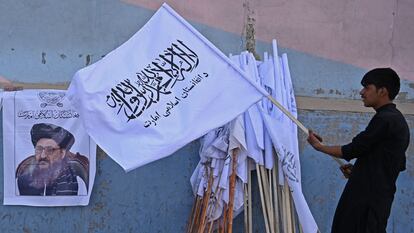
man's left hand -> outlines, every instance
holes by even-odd
[[[340,165],[340,169],[344,176],[344,177],[348,179],[351,175],[353,167],[353,164],[346,164],[341,166]]]

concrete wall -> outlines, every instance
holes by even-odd
[[[372,113],[361,111],[358,92],[360,78],[368,70],[376,66],[393,66],[403,79],[402,93],[398,96],[412,130],[414,125],[414,72],[410,62],[414,59],[414,25],[414,4],[408,0],[358,0],[336,1],[316,0],[286,1],[282,0],[182,1],[166,1],[226,54],[231,53],[236,54],[244,49],[246,18],[253,17],[255,24],[258,54],[271,50],[270,41],[275,37],[281,46],[280,51],[288,53],[295,92],[300,98],[299,119],[307,126],[316,130],[331,143],[347,143],[354,134],[363,129]],[[160,5],[162,1],[128,0],[82,0],[63,1],[41,0],[0,0],[0,74],[25,87],[65,88],[75,71],[96,61],[128,39],[146,22]],[[106,155],[99,153],[97,165],[98,171],[90,205],[86,207],[44,208],[9,206],[0,206],[0,232],[183,232],[193,199],[190,189],[189,178],[198,161],[198,143],[197,140],[169,157],[126,173]],[[334,161],[310,149],[302,134],[300,140],[301,147],[303,190],[316,220],[322,232],[329,232],[332,216],[345,181],[341,176]],[[390,232],[414,232],[414,188],[411,183],[414,176],[413,143],[412,138],[408,155],[407,171],[401,174],[388,228]],[[259,203],[255,201],[255,231],[264,232]],[[241,215],[235,221],[235,232],[242,232],[243,219]]]

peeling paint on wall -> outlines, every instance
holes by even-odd
[[[41,59],[42,64],[46,64],[46,53],[44,52],[42,52],[42,61]]]
[[[323,89],[319,88],[314,91],[317,95],[324,94],[325,92]]]
[[[86,57],[86,62],[85,66],[88,66],[90,64],[91,60],[91,55],[88,54]]]

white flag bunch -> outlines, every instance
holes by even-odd
[[[210,215],[206,221],[210,221],[226,217],[225,206],[230,203],[231,193],[234,193],[234,211],[240,210],[243,204],[242,194],[245,198],[245,216],[251,211],[250,171],[256,169],[261,197],[262,207],[267,232],[292,232],[300,228],[306,233],[312,233],[317,232],[318,228],[302,193],[300,165],[298,143],[297,126],[267,98],[263,98],[262,101],[258,102],[229,124],[224,126],[218,131],[211,132],[204,137],[202,147],[200,151],[201,160],[192,177],[193,190],[200,196],[204,196],[208,193],[209,183],[206,174],[207,169],[201,169],[201,165],[208,161],[213,178],[212,187],[218,187],[222,192],[212,195],[209,202],[219,202],[220,211],[209,211],[215,215]],[[297,117],[296,102],[286,53],[279,57],[276,44],[274,40],[272,57],[265,53],[263,62],[256,61],[251,53],[245,52],[235,56],[230,56],[231,60],[245,72],[250,80],[261,86],[277,101],[295,117]],[[234,188],[229,185],[232,175],[237,176]],[[245,217],[245,227],[251,228],[251,220]],[[219,158],[225,162],[216,167],[216,158]],[[231,165],[234,161],[236,166],[235,174],[232,173]],[[215,156],[205,153],[213,150],[217,152]],[[295,224],[297,217],[301,226]],[[217,145],[225,145],[220,150]],[[211,140],[214,134],[215,139]],[[214,170],[219,168],[219,172]]]

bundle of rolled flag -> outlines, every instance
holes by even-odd
[[[272,104],[268,98],[264,98],[238,117],[225,125],[209,132],[201,139],[200,160],[190,180],[195,197],[195,201],[187,226],[187,233],[216,232],[232,232],[233,218],[244,210],[244,228],[247,233],[253,232],[252,211],[252,187],[251,174],[255,170],[258,181],[260,198],[266,233],[287,232],[297,232],[314,233],[318,231],[317,225],[310,211],[302,192],[297,127],[287,116]],[[245,52],[235,56],[230,55],[231,60],[247,73],[248,77],[266,89],[268,93],[293,115],[297,118],[297,109],[288,62],[287,55],[278,56],[277,45],[274,39],[272,56],[265,53],[263,61],[257,61],[251,53]]]

